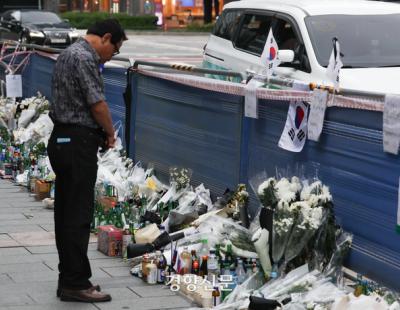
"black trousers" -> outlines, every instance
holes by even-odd
[[[71,289],[86,289],[92,286],[89,280],[92,274],[87,254],[90,232],[90,227],[94,210],[94,190],[97,174],[97,153],[101,138],[96,130],[81,126],[63,125],[56,125],[51,135],[47,150],[52,167],[56,175],[55,192],[55,207],[54,212],[56,244],[59,256],[59,287]]]

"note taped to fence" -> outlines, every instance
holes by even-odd
[[[245,116],[247,117],[254,118],[258,119],[258,105],[256,93],[257,88],[264,84],[254,79],[253,79],[249,81],[250,82],[246,85],[245,96]]]
[[[313,93],[310,104],[310,112],[308,120],[308,139],[315,141],[318,141],[322,131],[323,127],[324,120],[326,107],[327,107],[328,93],[329,92],[317,89],[313,91]]]
[[[399,177],[399,181],[398,198],[398,202],[397,219],[397,224],[396,229],[397,233],[399,233],[400,235],[400,179]]]
[[[385,152],[391,153],[397,155],[399,150],[400,142],[400,95],[386,95],[385,98],[384,108],[383,115],[383,147]]]
[[[12,98],[18,97],[22,97],[22,80],[21,75],[6,75],[6,91],[7,97]]]

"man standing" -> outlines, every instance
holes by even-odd
[[[101,65],[110,60],[114,55],[118,54],[123,41],[128,39],[117,20],[109,19],[98,22],[89,28],[85,37],[80,39],[65,50],[59,56],[54,69],[52,81],[52,104],[50,110],[50,115],[54,123],[54,128],[48,144],[48,153],[52,167],[56,175],[55,198],[55,228],[56,244],[59,256],[59,274],[57,296],[64,301],[99,302],[111,300],[111,295],[100,292],[100,286],[93,286],[89,279],[92,274],[87,254],[90,232],[90,227],[94,210],[94,189],[97,176],[97,154],[100,144],[105,141],[106,147],[113,148],[115,143],[114,130],[110,113],[104,95],[104,87],[100,71]]]

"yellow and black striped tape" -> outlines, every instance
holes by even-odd
[[[192,71],[194,68],[194,66],[187,65],[173,64],[172,63],[171,68],[183,71]]]
[[[309,85],[310,90],[318,89],[322,90],[326,90],[330,93],[332,94],[335,93],[339,93],[337,90],[336,92],[333,86],[331,86],[319,85],[315,83],[311,82]]]

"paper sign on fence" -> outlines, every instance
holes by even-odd
[[[397,155],[399,150],[400,142],[400,95],[386,95],[385,99],[383,115],[383,147],[385,152],[391,153]]]
[[[247,117],[254,118],[258,119],[258,105],[256,93],[257,88],[261,86],[263,83],[258,81],[252,78],[246,86],[245,93],[245,116]]]
[[[308,139],[315,141],[318,141],[322,131],[326,107],[327,107],[328,94],[325,90],[314,89],[310,104],[310,112],[308,120]]]
[[[22,97],[22,80],[21,75],[6,75],[6,91],[7,97],[12,98],[18,97]]]
[[[399,181],[398,198],[398,204],[397,219],[397,223],[396,230],[400,235],[400,179],[399,177]]]
[[[305,144],[307,132],[308,112],[308,104],[304,102],[300,101],[295,101],[290,103],[289,107],[286,121],[285,126],[278,144],[280,148],[293,152],[301,152]],[[293,90],[307,90],[309,89],[308,85],[299,84],[295,83],[293,86]]]

